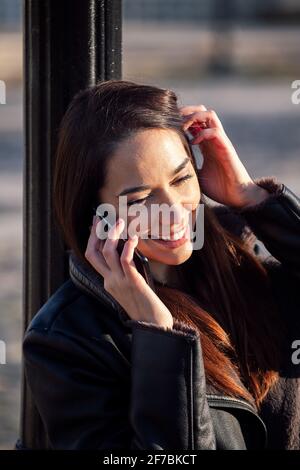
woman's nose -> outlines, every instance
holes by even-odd
[[[171,234],[176,232],[182,229],[186,224],[188,215],[186,210],[182,204],[177,202],[173,202],[165,205],[161,207],[166,209],[160,212],[160,219],[159,224],[164,230],[164,228],[170,231]]]

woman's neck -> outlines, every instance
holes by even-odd
[[[181,283],[176,266],[171,265],[167,265],[153,260],[149,260],[149,264],[150,270],[152,275],[155,280],[162,284],[166,284],[173,287],[181,287]]]

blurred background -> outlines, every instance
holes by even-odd
[[[252,177],[275,176],[299,195],[300,165],[299,153],[300,149],[300,105],[291,104],[292,82],[300,78],[300,0],[198,0],[123,0],[123,78],[173,89],[177,93],[180,105],[201,104],[216,110],[241,159]],[[20,409],[20,391],[22,320],[22,228],[23,144],[22,21],[22,0],[0,0],[0,79],[6,83],[6,104],[0,104],[0,339],[6,342],[6,364],[0,364],[0,449],[12,449],[17,438]]]

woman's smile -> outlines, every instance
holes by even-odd
[[[155,243],[159,243],[167,248],[176,248],[182,245],[188,241],[188,235],[189,231],[188,229],[188,225],[186,225],[182,230],[177,232],[173,234],[169,237],[155,238],[157,237],[151,237],[151,240],[155,242]]]

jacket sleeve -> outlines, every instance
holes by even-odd
[[[248,207],[243,209],[235,209],[234,211],[243,216],[250,227],[259,240],[261,240],[271,255],[281,263],[288,273],[300,280],[300,199],[286,186],[274,177],[264,177],[253,180],[255,183],[264,188],[270,193],[269,197],[260,203]]]
[[[103,341],[96,351],[78,340],[56,331],[32,328],[26,332],[23,343],[24,366],[26,378],[53,449],[108,449],[112,448],[172,450],[179,449],[215,449],[215,438],[207,401],[200,340],[197,332],[186,324],[175,319],[173,329],[165,328],[149,323],[132,321],[132,357],[127,379],[118,372],[116,365],[120,359],[120,353],[116,346],[112,349],[112,341]]]

